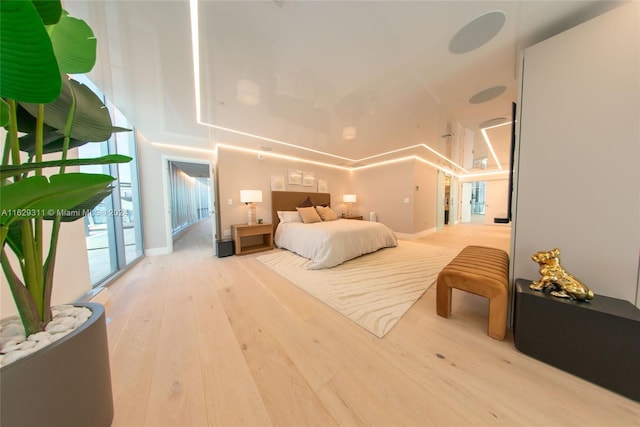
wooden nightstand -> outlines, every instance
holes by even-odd
[[[234,242],[235,251],[235,255],[243,255],[268,250],[273,249],[273,226],[269,223],[263,224],[251,224],[253,225],[244,224],[232,225],[231,229]]]
[[[353,216],[347,216],[341,217],[345,219],[359,220],[363,220],[363,216],[355,216],[351,215]]]

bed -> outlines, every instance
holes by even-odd
[[[397,239],[394,232],[382,223],[366,221],[343,219],[306,223],[302,222],[296,208],[306,205],[323,206],[330,207],[330,193],[284,192],[272,191],[272,220],[275,231],[275,243],[277,247],[289,250],[313,261],[307,268],[312,269],[330,268],[356,257],[382,249],[397,246]]]

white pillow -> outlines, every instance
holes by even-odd
[[[277,214],[280,221],[280,223],[285,223],[302,222],[302,219],[297,211],[277,211]]]

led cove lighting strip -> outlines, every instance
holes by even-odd
[[[198,0],[190,0],[190,12],[191,28],[192,48],[192,52],[194,72],[196,117],[197,122],[201,123],[201,117],[200,74],[199,47],[199,23]]]
[[[418,144],[416,145],[402,148],[375,155],[357,160],[357,162],[365,161],[371,159],[399,152],[421,147],[426,149],[430,151],[438,156],[466,173],[468,173],[468,171],[456,163],[442,155],[438,152],[425,144]],[[438,167],[444,170],[444,168]]]
[[[327,163],[310,160],[269,152],[239,147],[220,143],[216,144],[216,148],[222,148],[254,154],[259,154],[268,157],[280,158],[281,159],[312,164],[344,170],[350,171],[355,168],[349,167],[329,164]]]
[[[152,142],[151,145],[172,149],[198,152],[218,155],[219,148],[224,148],[237,151],[281,159],[311,164],[348,171],[352,171],[377,167],[409,160],[416,160],[442,171],[458,179],[465,180],[469,178],[478,178],[495,175],[507,174],[507,171],[491,171],[473,174],[467,174],[463,175],[457,174],[451,170],[440,166],[418,156],[407,156],[395,159],[373,163],[368,165],[353,167],[334,165],[322,162],[315,161],[265,151],[250,149],[220,143],[216,144],[215,149],[206,149],[196,148],[164,143]]]
[[[227,128],[220,126],[204,122],[198,122],[199,124],[213,128],[237,134],[254,138],[269,142],[280,144],[291,148],[303,150],[317,154],[323,155],[346,161],[350,162],[354,162],[354,160],[349,158],[331,154],[325,152],[304,147],[265,137],[233,129]]]
[[[513,123],[510,121],[504,123],[484,128],[481,129],[481,132],[486,143],[491,153],[493,158],[497,165],[499,170],[503,169],[499,161],[495,152],[488,136],[486,132],[486,130],[495,128],[507,125]]]
[[[225,148],[289,160],[297,161],[350,171],[384,165],[412,159],[420,161],[457,178],[464,177],[477,177],[494,174],[500,172],[489,172],[469,175],[467,170],[425,144],[420,144],[362,158],[357,160],[328,153],[245,132],[212,124],[202,121],[201,110],[201,97],[199,47],[199,21],[198,0],[189,0],[190,12],[193,63],[194,71],[194,78],[196,117],[197,123],[205,126],[286,146],[292,148],[306,151],[354,163],[369,160],[387,155],[422,147],[446,161],[462,171],[468,175],[460,175],[448,169],[431,162],[418,156],[409,156],[358,167],[346,167],[289,156],[243,148],[222,144],[217,144],[214,150],[201,149],[160,143],[151,143],[153,145],[182,150],[187,150],[217,154],[218,147]],[[485,130],[504,125],[511,122],[486,128],[481,130],[487,144],[500,170],[502,169]]]
[[[178,150],[182,150],[200,152],[210,154],[214,154],[216,153],[215,149],[206,149],[196,148],[190,147],[163,143],[153,142],[149,144],[156,146]]]

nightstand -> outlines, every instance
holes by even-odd
[[[363,216],[355,216],[351,215],[353,216],[347,216],[341,217],[345,219],[358,220],[363,220]]]
[[[243,255],[268,250],[273,249],[273,226],[269,223],[263,224],[251,224],[253,225],[244,224],[232,225],[231,228],[235,249],[235,255]]]

